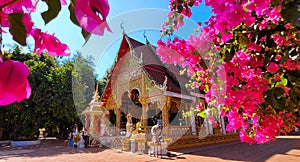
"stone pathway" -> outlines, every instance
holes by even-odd
[[[127,152],[105,148],[97,148],[99,147],[78,149],[70,147],[64,147],[62,142],[46,143],[42,143],[41,145],[20,147],[13,147],[6,145],[0,145],[0,162],[8,161],[9,162],[51,162],[55,161],[60,162],[72,162],[76,161],[83,162],[154,162],[170,162],[174,161],[183,162],[195,162],[202,161],[200,162],[223,161],[248,161],[259,162],[268,161],[273,162],[282,161],[284,162],[289,161],[293,162],[300,161],[300,136],[280,136],[277,141],[263,145],[254,145],[250,146],[249,144],[238,142],[234,142],[211,145],[173,151],[170,157],[157,158],[155,157],[149,157],[149,155],[138,155]]]

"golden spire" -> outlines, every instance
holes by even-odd
[[[98,81],[97,81],[95,93],[97,96],[98,92]]]

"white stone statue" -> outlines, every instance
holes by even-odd
[[[152,137],[152,141],[153,143],[157,143],[161,141],[159,141],[159,137],[161,134],[161,129],[159,123],[155,124],[157,125],[152,126],[151,131]]]
[[[126,131],[126,137],[131,137],[133,129],[132,117],[130,113],[127,115]]]

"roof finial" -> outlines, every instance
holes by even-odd
[[[97,81],[95,93],[95,95],[98,95],[98,81]]]
[[[120,26],[122,30],[122,34],[125,35],[125,30],[123,26],[124,22],[123,20],[120,25]]]
[[[142,64],[143,62],[143,53],[142,51],[139,59],[139,63]]]
[[[145,29],[143,35],[146,40],[146,44],[149,44],[149,42],[146,35],[146,32]]]

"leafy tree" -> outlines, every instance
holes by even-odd
[[[25,136],[31,138],[38,134],[38,128],[46,128],[48,134],[52,136],[65,137],[75,124],[82,128],[82,123],[79,117],[80,112],[86,107],[91,99],[91,95],[95,88],[94,86],[86,86],[95,83],[95,77],[93,73],[93,69],[85,58],[79,55],[74,60],[70,60],[61,65],[58,62],[55,58],[43,54],[39,57],[34,54],[26,53],[21,53],[20,47],[16,47],[11,53],[6,53],[6,57],[23,62],[30,68],[31,73],[28,79],[32,88],[32,94],[30,98],[19,103],[15,103],[7,106],[1,107],[0,112],[0,124],[5,125],[6,139],[11,135],[18,136]],[[75,88],[78,85],[80,89]],[[81,101],[79,103],[73,101]]]

